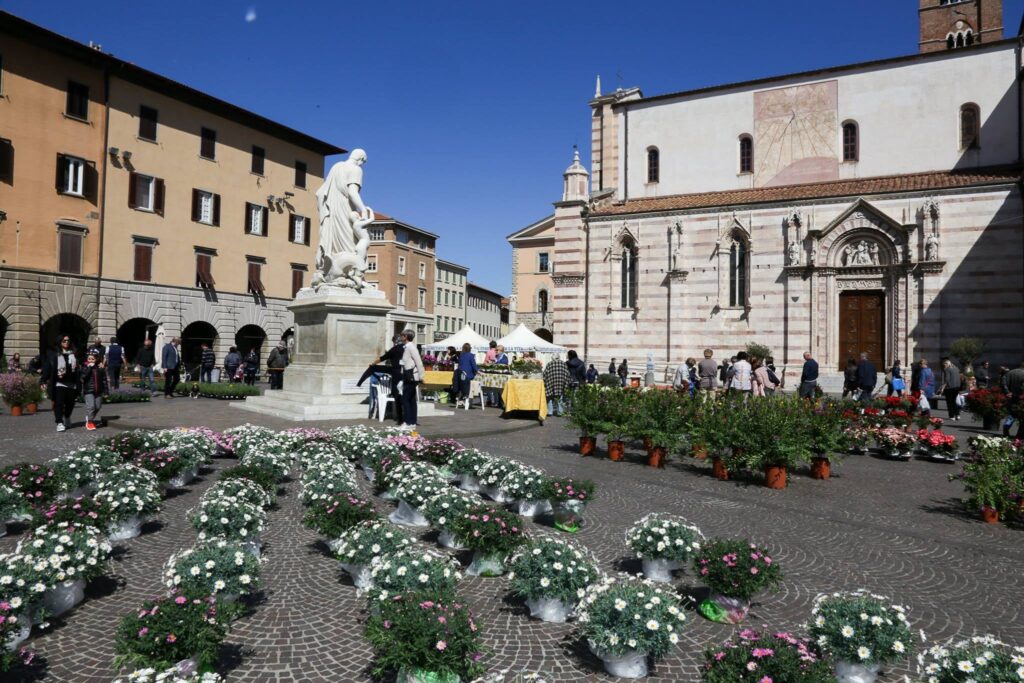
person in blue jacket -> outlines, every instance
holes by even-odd
[[[927,360],[923,359],[920,362],[920,368],[918,381],[920,389],[927,399],[931,407],[934,407],[933,398],[934,398],[936,386],[934,373],[928,366]]]
[[[459,394],[460,400],[466,401],[468,406],[471,384],[478,371],[475,355],[472,351],[470,344],[466,343],[462,345],[462,351],[459,357],[456,371],[459,381]]]

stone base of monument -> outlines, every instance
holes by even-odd
[[[284,371],[284,390],[270,391],[231,405],[240,409],[296,421],[351,419],[366,419],[369,411],[369,382],[358,388],[356,383],[368,365],[391,346],[385,315],[393,308],[380,290],[365,290],[361,293],[341,287],[322,287],[319,292],[303,288],[289,307],[295,318],[295,348],[290,366]],[[420,417],[448,414],[434,410],[434,403],[420,403]]]

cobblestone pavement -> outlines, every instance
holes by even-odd
[[[955,467],[923,461],[893,462],[869,456],[851,456],[835,469],[833,479],[822,483],[797,472],[786,491],[771,491],[754,482],[718,482],[709,476],[710,466],[687,459],[676,460],[659,472],[646,467],[638,448],[627,452],[627,463],[577,456],[575,435],[557,418],[540,427],[535,422],[499,419],[495,411],[460,413],[456,416],[423,421],[426,436],[455,436],[466,444],[545,468],[549,473],[593,479],[599,488],[576,540],[596,552],[605,570],[639,571],[624,545],[623,533],[638,518],[651,511],[681,514],[710,535],[745,537],[767,546],[786,574],[781,591],[762,596],[753,609],[749,626],[795,630],[806,620],[813,598],[821,592],[866,587],[908,604],[913,624],[935,638],[990,632],[1011,642],[1024,643],[1024,530],[984,524],[957,508],[960,486],[945,479]],[[228,681],[368,681],[371,651],[361,636],[364,603],[315,534],[302,526],[297,482],[290,482],[268,519],[264,598],[231,631],[223,654]],[[43,680],[91,683],[112,679],[113,631],[118,617],[161,590],[161,569],[168,556],[195,540],[184,516],[220,469],[234,462],[219,460],[182,494],[171,497],[141,537],[127,542],[112,564],[111,579],[92,583],[85,602],[30,643],[47,661]],[[466,577],[459,589],[481,618],[491,671],[526,668],[543,672],[549,681],[611,681],[573,633],[573,626],[530,621],[523,606],[507,596],[506,580]],[[279,428],[295,425],[237,411],[219,402],[178,399],[154,404],[106,407],[111,429],[205,424],[217,430],[249,421]],[[63,434],[52,433],[50,414],[24,418],[0,417],[0,464],[52,457],[104,433],[76,429]],[[680,646],[652,669],[651,681],[697,681],[701,650],[728,637],[734,628],[711,623],[695,615],[687,622]],[[689,572],[680,575],[676,588],[700,599],[700,585]],[[0,540],[0,552],[11,549],[20,535],[15,527],[11,536]],[[904,667],[885,674],[886,683],[903,680]],[[978,432],[975,426],[953,428],[963,438]],[[556,533],[543,523],[530,525],[537,533]],[[429,531],[421,540],[434,544]],[[377,501],[383,512],[392,504]]]

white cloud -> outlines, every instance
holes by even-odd
[[[256,11],[254,7],[251,7],[247,9],[245,16],[245,21],[248,23],[252,23],[257,19],[257,15]]]

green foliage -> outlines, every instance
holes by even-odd
[[[547,480],[543,489],[543,497],[553,502],[568,501],[579,501],[586,504],[592,500],[595,489],[593,481],[568,478],[552,478]]]
[[[772,352],[769,346],[756,342],[749,342],[746,346],[746,351],[751,358],[755,357],[765,359],[772,356]]]
[[[837,660],[860,663],[866,665],[877,664],[887,665],[908,656],[913,646],[913,636],[907,620],[905,607],[891,604],[886,597],[859,591],[852,593],[839,593],[818,597],[812,609],[812,621],[809,634],[820,646]]]
[[[953,341],[949,350],[949,355],[959,361],[961,369],[970,364],[984,353],[986,348],[986,343],[984,339],[973,337],[962,337]]]
[[[227,634],[227,620],[213,597],[188,599],[183,594],[144,602],[139,609],[126,615],[117,629],[115,667],[119,668],[129,665],[166,668],[191,657],[197,657],[201,670],[212,670],[219,657],[220,646]]]
[[[668,453],[677,450],[686,440],[687,435],[693,427],[693,418],[698,406],[698,401],[690,398],[689,394],[672,390],[652,389],[639,392],[632,406],[629,432],[632,437],[639,439],[649,439],[653,446],[664,448]]]
[[[601,388],[621,388],[621,379],[616,374],[608,373],[603,373],[598,376],[596,384]]]
[[[715,539],[705,542],[693,557],[693,569],[703,583],[713,592],[728,597],[749,600],[763,590],[776,587],[781,581],[782,575],[777,563],[762,549],[753,544],[740,540]]]
[[[596,581],[600,575],[596,559],[590,551],[584,551],[574,544],[557,539],[541,538],[530,542],[514,555],[510,564],[511,571],[508,575],[513,593],[527,599],[554,598],[573,605],[584,597],[586,588]]]
[[[964,502],[967,507],[975,510],[985,507],[993,508],[1004,514],[1016,508],[1020,500],[1024,498],[1024,459],[1008,439],[993,437],[977,437],[972,442],[975,458],[964,464],[960,473],[955,475],[948,475],[950,480],[961,480],[968,495]]]
[[[705,652],[705,666],[703,676],[704,683],[761,683],[767,681],[775,681],[781,683],[836,683],[831,663],[820,655],[814,643],[807,639],[794,637],[788,633],[780,632],[769,635],[762,635],[749,629],[745,629],[719,647],[708,648]]]

